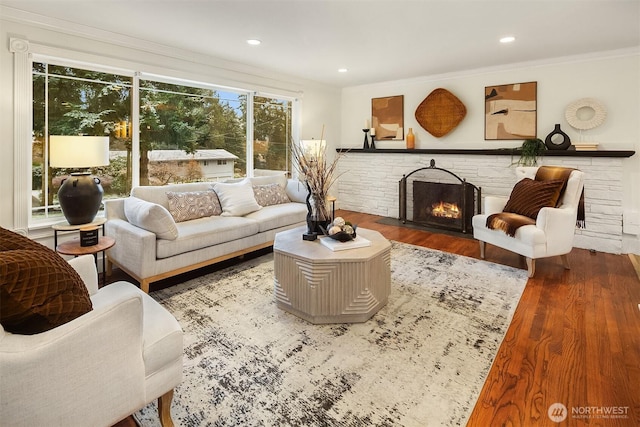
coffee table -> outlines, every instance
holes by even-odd
[[[337,251],[333,251],[317,241],[305,241],[301,238],[307,227],[301,227],[276,234],[273,248],[274,254],[274,292],[277,307],[315,324],[365,322],[386,305],[390,291],[390,261],[391,245],[389,241],[376,231],[358,228],[357,234],[371,242],[371,246]]]

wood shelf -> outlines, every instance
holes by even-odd
[[[517,148],[512,149],[508,148],[502,149],[385,149],[338,148],[335,150],[340,153],[344,153],[348,152],[355,153],[374,154],[378,153],[393,154],[452,154],[475,155],[494,155],[519,156],[521,150]],[[555,156],[574,157],[610,157],[627,158],[634,155],[636,151],[630,150],[591,150],[587,151],[569,150],[547,150],[541,157],[547,156],[551,157]]]

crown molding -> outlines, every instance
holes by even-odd
[[[539,60],[497,65],[495,66],[472,69],[405,79],[395,80],[354,86],[343,88],[347,91],[352,89],[357,90],[364,88],[380,88],[393,87],[402,84],[417,84],[454,79],[479,76],[499,72],[512,71],[565,64],[587,62],[616,58],[627,57],[640,56],[640,45],[636,47],[596,52],[585,54],[548,58]]]
[[[230,61],[196,52],[169,46],[104,30],[65,20],[59,19],[0,5],[0,19],[23,25],[27,25],[46,30],[116,46],[137,51],[216,69],[224,73],[230,73],[247,76],[253,81],[258,80],[266,83],[256,85],[268,89],[283,90],[301,95],[303,91],[299,86],[323,86],[316,82],[310,81],[241,63]],[[246,87],[246,82],[241,78],[236,78],[236,83]]]

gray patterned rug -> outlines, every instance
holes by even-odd
[[[508,326],[527,280],[526,271],[400,243],[393,242],[391,267],[391,292],[388,304],[365,324],[312,325],[276,307],[273,294],[273,256],[269,254],[152,294],[178,319],[185,332],[184,380],[176,390],[172,411],[174,421],[181,426],[446,426],[465,425]],[[155,403],[135,414],[142,426],[159,426]]]

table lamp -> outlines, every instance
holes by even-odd
[[[103,189],[99,178],[91,176],[89,170],[80,172],[73,172],[70,177],[64,179],[58,193],[58,199],[64,215],[70,225],[76,225],[89,223],[93,221],[99,209],[103,195]],[[85,136],[50,136],[50,166],[54,168],[63,168],[86,169],[93,167],[109,165],[109,137]]]

